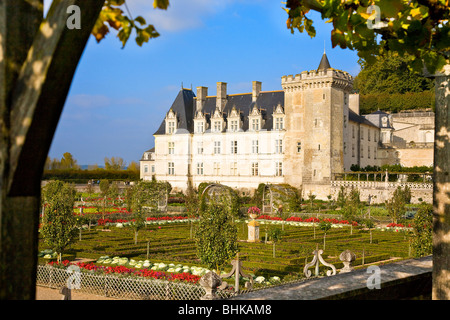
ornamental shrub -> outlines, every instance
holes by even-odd
[[[414,257],[419,257],[427,255],[432,254],[432,230],[433,208],[431,204],[422,203],[419,209],[414,218],[413,234],[411,243]]]
[[[223,203],[216,203],[213,199],[203,212],[196,227],[194,237],[196,245],[197,255],[201,262],[211,269],[219,270],[235,256],[237,252],[237,228],[232,217]]]

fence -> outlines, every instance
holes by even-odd
[[[141,278],[137,277],[128,277],[109,274],[97,274],[85,272],[69,273],[68,269],[58,268],[47,265],[38,265],[36,284],[41,286],[58,289],[68,285],[68,281],[72,283],[76,290],[83,293],[115,298],[125,300],[200,300],[206,293],[204,289],[198,284],[193,284],[163,280]],[[236,295],[234,292],[222,291],[216,292],[222,300]]]

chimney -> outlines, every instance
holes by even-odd
[[[257,98],[259,95],[261,91],[262,83],[259,81],[253,81],[252,84],[252,102],[256,102]]]
[[[205,102],[208,90],[208,89],[209,88],[200,86],[201,87],[197,87],[197,94],[196,99],[197,97],[196,107],[196,111],[198,112],[202,110]]]
[[[226,104],[227,100],[227,83],[223,82],[217,82],[217,91],[216,104],[216,108],[220,110],[218,111],[222,111],[224,108]]]
[[[354,112],[359,115],[359,98],[359,94],[349,94],[349,109],[353,111]]]

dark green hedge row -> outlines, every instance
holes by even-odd
[[[76,183],[86,182],[91,179],[96,180],[108,179],[109,180],[115,180],[136,181],[140,179],[140,175],[139,172],[132,171],[126,170],[107,170],[103,169],[91,170],[72,170],[52,170],[44,171],[43,175],[42,180],[62,180],[70,182],[78,182]]]
[[[430,108],[434,111],[435,99],[434,91],[424,91],[422,92],[412,92],[401,94],[390,94],[386,93],[370,94],[360,95],[360,114],[368,114],[380,110],[394,112],[398,112],[403,110],[418,109],[425,109]]]

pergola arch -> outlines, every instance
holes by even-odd
[[[272,214],[277,212],[280,205],[284,208],[288,208],[290,200],[294,198],[297,194],[297,190],[293,187],[288,184],[272,184],[268,183],[264,185],[262,196],[262,213],[267,214]]]

